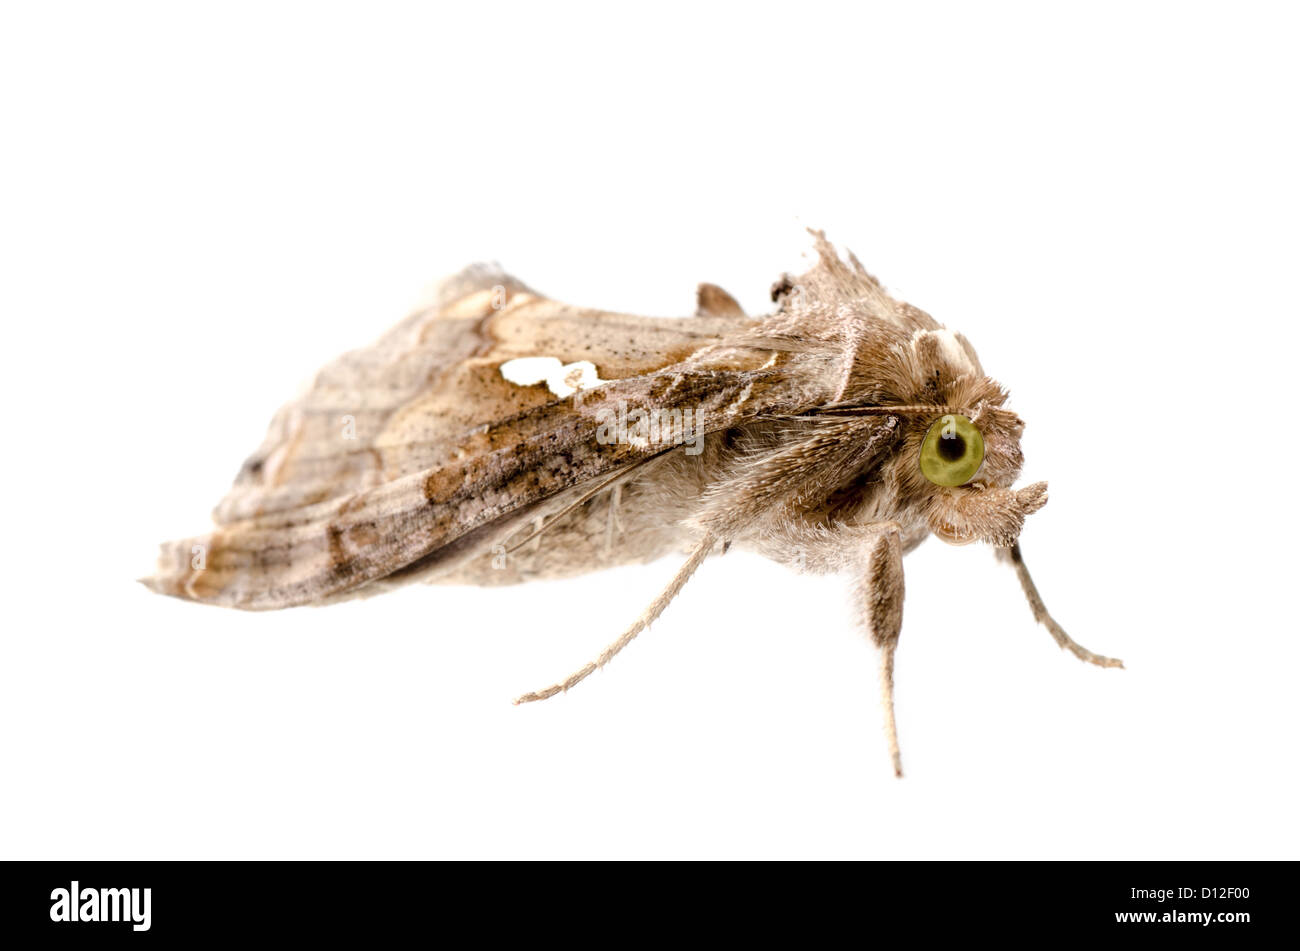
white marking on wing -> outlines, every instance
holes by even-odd
[[[518,385],[534,385],[544,381],[554,395],[562,398],[567,397],[580,390],[587,390],[610,381],[600,380],[595,364],[584,360],[566,364],[554,357],[525,357],[506,361],[500,368],[503,378]]]

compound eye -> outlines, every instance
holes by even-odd
[[[967,416],[948,414],[936,420],[926,433],[920,450],[920,468],[925,477],[934,484],[950,487],[960,486],[970,481],[978,473],[984,459],[984,441],[981,433]]]

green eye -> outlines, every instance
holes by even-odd
[[[970,481],[980,469],[984,458],[984,443],[981,431],[964,415],[948,414],[935,421],[926,434],[920,450],[920,468],[928,481],[943,486],[960,486]]]

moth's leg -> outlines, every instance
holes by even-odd
[[[606,664],[657,618],[674,598],[714,547],[717,538],[707,533],[668,585],[635,622],[615,641],[601,653],[595,661],[589,663],[571,675],[565,680],[541,690],[522,695],[514,700],[515,705],[523,703],[546,699],[569,689]]]
[[[1123,668],[1123,662],[1119,659],[1107,657],[1091,652],[1073,640],[1049,614],[1024,562],[1018,541],[1009,548],[996,549],[999,559],[1009,561],[1014,567],[1035,619],[1046,627],[1061,648],[1070,650],[1078,659],[1103,667],[1112,667]]]
[[[901,629],[904,597],[904,582],[901,531],[896,522],[883,524],[868,541],[859,582],[859,601],[862,613],[860,622],[881,652],[881,682],[886,732],[895,775],[902,778],[902,769],[894,706],[894,676],[895,654]]]

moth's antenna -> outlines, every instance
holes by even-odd
[[[711,551],[718,539],[712,534],[706,534],[687,560],[664,590],[633,624],[594,661],[589,663],[561,682],[541,690],[522,695],[513,701],[515,705],[546,699],[569,689],[606,664],[640,633],[659,617]]]
[[[821,416],[919,415],[940,416],[951,413],[959,413],[966,415],[969,411],[959,407],[929,404],[879,405],[841,403],[824,406],[788,418],[810,418]]]

